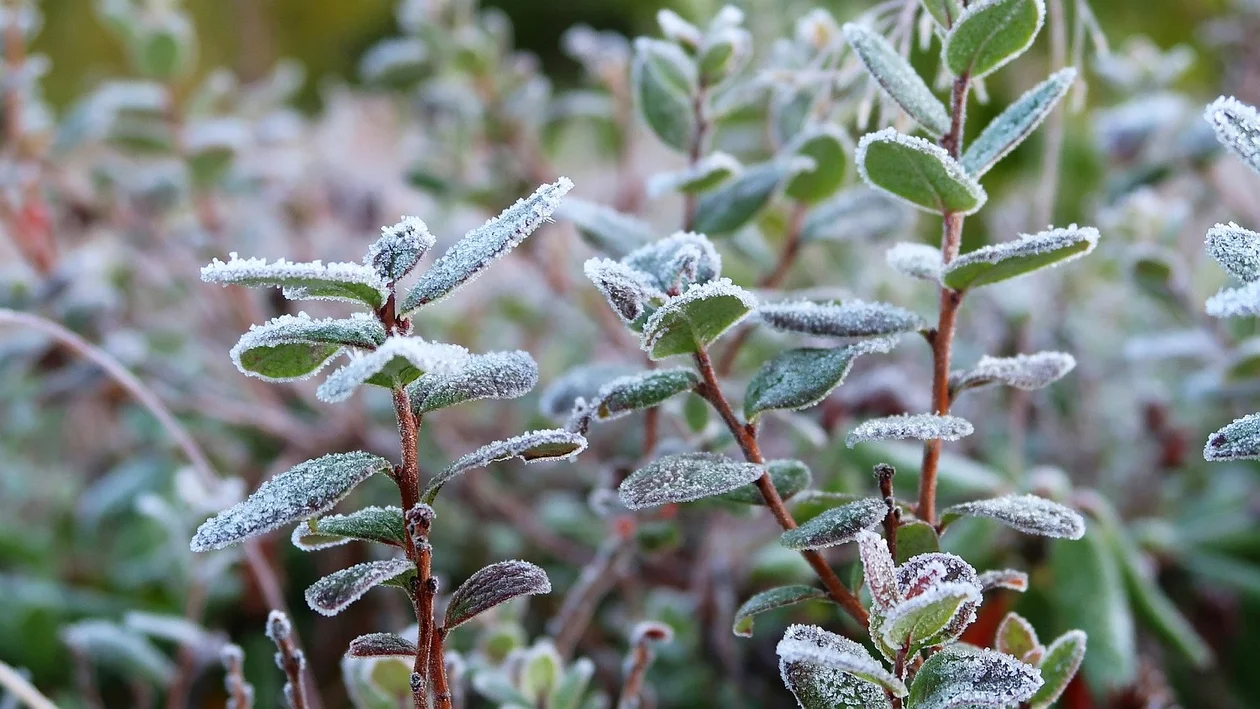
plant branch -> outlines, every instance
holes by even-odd
[[[696,122],[688,155],[688,167],[694,167],[703,156],[705,143],[709,129],[708,119],[705,113],[705,105],[708,93],[708,87],[702,82],[693,97],[693,103],[692,107]],[[684,199],[684,214],[682,226],[682,231],[691,231],[694,226],[698,204],[698,199],[695,193],[687,193]]]
[[[897,504],[893,487],[893,477],[896,471],[892,466],[885,464],[875,465],[875,473],[881,494],[887,507],[887,513],[883,522],[886,539],[890,555],[895,559],[897,555],[897,532],[900,520],[900,509]]]
[[[697,391],[703,397],[708,400],[726,424],[749,462],[761,465],[765,463],[757,441],[755,426],[739,421],[721,390],[710,358],[706,350],[702,349],[695,353],[695,360],[703,380]],[[843,608],[860,624],[866,626],[868,619],[867,612],[855,595],[843,584],[818,551],[807,550],[800,553],[820,578],[832,599]],[[775,487],[767,470],[755,482],[764,500],[782,529],[786,531],[796,528],[797,524]]]
[[[55,705],[12,667],[0,660],[0,686],[4,687],[10,694],[31,709],[57,709]]]
[[[446,671],[443,646],[446,633],[445,628],[437,628],[431,635],[431,646],[429,650],[430,674],[433,680],[433,691],[435,703],[435,709],[452,709],[453,702]]]

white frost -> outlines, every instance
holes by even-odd
[[[867,337],[888,335],[925,329],[928,325],[921,317],[909,310],[885,303],[853,300],[840,304],[800,300],[781,303],[764,304],[758,308],[757,315],[761,321],[781,331],[828,337]]]
[[[306,589],[305,598],[310,608],[325,616],[332,616],[339,613],[371,589],[414,568],[413,562],[405,558],[394,559],[361,563],[330,574],[318,580]]]
[[[1071,354],[1060,352],[1047,351],[1032,354],[998,358],[983,356],[973,369],[963,372],[956,372],[950,375],[950,385],[957,390],[979,387],[990,384],[1001,384],[1025,391],[1032,391],[1046,387],[1071,372],[1076,367],[1076,361]]]
[[[948,508],[942,513],[942,517],[957,516],[985,517],[993,519],[1024,533],[1058,538],[1079,539],[1085,534],[1085,523],[1083,517],[1074,510],[1055,502],[1032,495],[1008,495],[1000,497],[960,504]]]
[[[905,242],[899,242],[886,252],[886,261],[895,270],[904,275],[914,278],[931,282],[939,282],[943,265],[940,249],[924,244]]]
[[[970,422],[957,416],[928,414],[904,414],[866,421],[855,428],[846,439],[846,445],[851,448],[860,442],[896,439],[939,440],[955,441],[974,433],[974,428]]]
[[[584,273],[604,296],[608,303],[624,322],[632,323],[644,314],[651,301],[662,301],[666,298],[665,294],[656,287],[653,276],[625,264],[605,258],[591,258],[584,263]]]
[[[1248,283],[1260,280],[1260,234],[1243,228],[1231,221],[1229,224],[1217,224],[1208,231],[1206,239],[1206,250],[1229,274],[1242,281]]]
[[[871,593],[875,608],[880,609],[888,609],[903,600],[897,581],[895,561],[891,555],[886,540],[880,535],[868,530],[861,530],[856,539],[865,580]]]
[[[386,334],[384,328],[374,316],[363,313],[353,313],[349,319],[312,319],[303,312],[295,316],[286,314],[268,321],[261,325],[251,325],[249,330],[244,333],[229,353],[232,361],[239,371],[246,375],[274,382],[284,382],[308,379],[320,371],[340,353],[340,348],[334,351],[312,369],[297,376],[274,377],[246,367],[241,357],[253,349],[302,344],[320,345],[337,344],[371,350],[385,340]]]
[[[1256,281],[1237,288],[1224,288],[1206,301],[1205,313],[1213,317],[1221,318],[1244,317],[1254,317],[1260,315],[1260,281]]]
[[[324,401],[332,403],[346,400],[362,385],[374,376],[380,373],[396,358],[401,358],[423,373],[435,372],[444,373],[454,371],[468,359],[470,353],[464,348],[456,345],[429,342],[417,337],[391,336],[374,351],[355,354],[349,362],[333,372],[317,390],[317,397]]]
[[[905,685],[859,644],[844,637],[811,625],[790,625],[777,645],[776,652],[780,659],[781,665],[801,663],[844,672],[889,688],[895,696],[902,697],[908,693]]]
[[[538,366],[529,353],[518,350],[471,355],[457,368],[451,371],[426,373],[407,388],[413,409],[419,414],[469,401],[485,399],[509,399],[523,396],[537,385],[539,377]]]
[[[381,278],[388,282],[394,282],[405,276],[434,244],[436,240],[422,220],[413,216],[402,216],[396,225],[381,227],[381,237],[370,246],[364,258],[364,264],[374,268]]]
[[[1221,96],[1206,108],[1204,117],[1211,124],[1219,142],[1233,152],[1247,165],[1256,172],[1260,172],[1260,116],[1254,108],[1234,98]]]
[[[729,492],[757,480],[765,471],[764,466],[734,460],[718,454],[697,452],[662,457],[633,473],[622,482],[619,489],[621,499],[627,508],[634,510],[674,503],[688,502]]]
[[[322,299],[352,302],[367,302],[375,307],[383,303],[388,294],[388,285],[373,268],[360,263],[344,262],[324,263],[318,260],[311,262],[289,262],[283,258],[271,263],[262,258],[242,259],[233,251],[227,262],[216,259],[201,269],[202,281],[224,285],[235,284],[254,287],[280,287],[285,297],[293,300]],[[356,290],[363,292],[374,292],[379,300],[370,302],[353,294]]]

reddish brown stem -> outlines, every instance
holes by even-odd
[[[765,460],[759,448],[756,429],[753,425],[741,422],[736,416],[720,388],[710,357],[706,350],[702,349],[695,353],[695,360],[703,380],[697,392],[711,404],[726,424],[749,462],[764,465]],[[868,613],[857,598],[840,580],[819,552],[812,550],[800,552],[819,577],[831,598],[864,627],[868,621]],[[769,473],[765,471],[755,483],[767,505],[781,528],[785,530],[795,529],[797,525],[770,478]]]
[[[433,682],[433,691],[435,703],[435,709],[452,709],[453,702],[446,672],[443,647],[446,629],[438,628],[431,635],[431,644],[429,652],[430,672]]]
[[[883,522],[887,544],[891,555],[895,559],[897,555],[897,534],[900,518],[900,509],[897,505],[892,481],[896,469],[886,464],[880,464],[875,467],[875,474],[878,480],[879,488],[887,506],[887,513]]]

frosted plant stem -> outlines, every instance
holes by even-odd
[[[427,709],[431,645],[436,635],[434,631],[434,599],[437,584],[431,575],[432,550],[428,545],[418,548],[412,535],[407,533],[405,542],[407,555],[415,564],[417,573],[415,586],[412,590],[413,606],[419,628],[417,640],[417,650],[412,673],[424,679],[419,682],[412,681],[413,704],[416,709]],[[406,390],[400,387],[393,390],[393,401],[398,425],[402,462],[394,470],[394,479],[399,489],[403,510],[409,512],[419,501],[418,434],[421,419],[412,411]],[[381,318],[388,328],[392,325],[391,316]],[[392,296],[386,309],[392,312]]]
[[[939,415],[947,415],[951,404],[948,382],[957,314],[962,298],[962,293],[943,286],[940,291],[940,305],[937,329],[931,334],[933,362],[932,412]],[[943,443],[939,438],[926,442],[922,461],[919,489],[918,516],[930,524],[936,525],[936,512],[937,470]],[[954,81],[951,97],[951,126],[949,132],[941,138],[940,144],[956,160],[961,152],[966,102],[970,86],[970,77],[964,74]],[[957,213],[946,213],[943,218],[941,251],[943,264],[947,265],[958,255],[965,216]]]
[[[57,709],[55,705],[12,667],[0,660],[0,685],[30,709]]]
[[[288,634],[274,638],[279,650],[277,660],[288,679],[288,686],[292,688],[289,698],[292,709],[310,709],[307,699],[302,669],[306,665],[301,652],[298,648],[290,625]]]
[[[694,167],[703,156],[706,139],[709,128],[708,119],[705,113],[705,105],[708,91],[706,86],[702,81],[693,98],[693,109],[696,120],[696,126],[693,134],[688,157],[688,167]],[[688,193],[685,198],[684,205],[684,214],[682,226],[682,231],[691,231],[695,221],[698,204],[698,199],[695,193]]]
[[[756,430],[754,426],[740,422],[720,388],[711,360],[706,350],[700,349],[694,357],[703,380],[697,392],[709,402],[719,414],[738,443],[747,461],[760,465],[765,463],[756,438]],[[868,624],[868,613],[855,595],[843,584],[818,551],[807,550],[800,552],[823,583],[830,597],[864,627]],[[797,524],[775,487],[767,470],[755,482],[764,500],[782,529],[786,531],[797,528]]]

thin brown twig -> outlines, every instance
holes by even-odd
[[[290,709],[309,709],[303,677],[306,673],[306,662],[304,654],[297,646],[293,633],[292,625],[286,614],[273,610],[268,622],[268,635],[278,648],[277,661],[287,678],[286,697],[289,701]]]
[[[446,632],[444,628],[438,628],[432,634],[432,644],[429,652],[430,658],[430,672],[433,682],[433,691],[435,703],[435,709],[452,709],[452,695],[448,681],[443,648]]]
[[[697,392],[713,406],[730,430],[748,461],[757,464],[766,463],[758,445],[755,426],[739,421],[721,390],[711,361],[707,352],[702,348],[693,355],[703,380]],[[800,552],[823,583],[830,597],[864,627],[868,621],[868,613],[857,598],[840,580],[819,552],[812,549]],[[764,472],[755,482],[766,504],[783,530],[795,529],[797,524],[775,487],[768,472]]]

